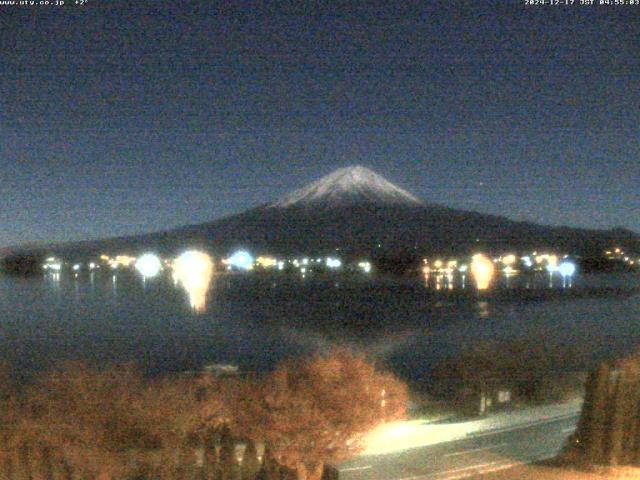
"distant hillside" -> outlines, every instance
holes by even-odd
[[[477,250],[501,251],[551,247],[557,250],[595,256],[617,244],[630,251],[640,252],[640,235],[626,229],[598,230],[545,226],[527,222],[517,222],[503,217],[453,209],[438,205],[427,204],[364,167],[353,167],[339,170],[275,202],[208,223],[188,226],[167,231],[143,235],[32,248],[37,251],[52,249],[76,253],[80,255],[119,251],[137,252],[150,249],[171,254],[187,247],[203,247],[217,254],[225,254],[236,248],[243,247],[258,253],[287,254],[319,254],[339,251],[343,255],[399,255],[409,253],[467,253]]]

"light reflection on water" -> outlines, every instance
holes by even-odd
[[[559,273],[551,274],[544,272],[521,272],[511,273],[497,272],[490,284],[486,279],[481,282],[482,288],[478,289],[478,284],[473,277],[461,272],[440,272],[432,270],[423,270],[422,282],[427,289],[437,291],[486,290],[490,291],[500,289],[531,289],[538,288],[569,289],[583,284],[581,277],[562,277]]]
[[[232,363],[248,370],[268,369],[281,358],[327,346],[334,342],[345,343],[380,357],[406,378],[420,378],[434,361],[475,342],[490,339],[527,337],[569,345],[583,343],[590,355],[596,356],[630,348],[640,339],[640,297],[575,298],[571,295],[543,300],[498,299],[490,294],[476,294],[471,280],[466,292],[461,289],[462,277],[454,274],[453,283],[443,276],[440,292],[430,291],[422,284],[376,281],[358,282],[327,280],[320,282],[311,277],[302,280],[275,276],[235,275],[211,276],[178,283],[177,289],[169,270],[144,285],[134,272],[98,270],[92,281],[88,273],[72,276],[60,274],[26,280],[0,276],[0,307],[5,314],[0,318],[0,361],[18,359],[23,368],[38,368],[61,359],[84,358],[99,362],[136,360],[156,371],[194,369],[209,363]],[[577,277],[573,292],[584,286],[629,286],[629,277]],[[527,282],[543,292],[549,277],[545,271],[539,278],[511,277],[513,288],[526,288]],[[186,286],[198,286],[185,297]]]
[[[214,267],[212,259],[208,254],[201,252],[192,250],[184,253],[175,260],[173,267],[173,278],[176,285],[182,286],[188,295],[191,308],[196,312],[202,313],[206,310],[207,298],[214,272]]]

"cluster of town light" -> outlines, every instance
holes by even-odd
[[[275,269],[282,271],[289,265],[303,273],[319,269],[339,270],[345,266],[341,259],[333,256],[312,258],[306,257],[290,259],[279,259],[274,257],[263,255],[254,258],[252,254],[245,250],[238,250],[226,258],[221,260],[228,270],[250,271],[257,267],[262,270]],[[146,253],[138,257],[126,255],[118,255],[114,257],[104,254],[100,256],[100,260],[103,265],[107,265],[114,270],[122,268],[135,268],[145,279],[157,276],[164,266],[172,266],[176,261],[164,260],[154,253]],[[64,262],[50,256],[43,265],[44,270],[59,271],[63,270]],[[352,268],[367,274],[372,272],[372,265],[370,261],[362,260],[353,263]],[[77,273],[84,268],[82,264],[74,264],[70,268]],[[89,270],[100,268],[99,264],[92,262],[88,264]]]
[[[172,261],[166,260],[165,264],[172,268],[174,281],[185,289],[189,297],[191,306],[197,311],[203,310],[206,303],[206,297],[214,270],[214,262],[207,253],[191,250],[184,253]],[[106,255],[101,255],[100,260],[115,270],[121,267],[134,267],[145,280],[156,277],[163,269],[163,263],[159,256],[153,253],[146,253],[136,258],[126,255],[119,255],[113,258]],[[64,265],[62,261],[54,257],[49,257],[44,261],[43,270],[51,272],[58,277]],[[85,267],[81,263],[71,264],[71,269],[77,278],[79,272]],[[86,266],[90,272],[101,267],[96,262],[89,262]],[[115,274],[113,279],[115,283]]]
[[[571,285],[571,277],[575,274],[576,268],[575,264],[567,259],[567,254],[561,262],[558,255],[549,253],[539,253],[535,251],[528,255],[519,256],[511,253],[493,258],[480,253],[473,256],[470,263],[460,263],[458,259],[451,259],[445,260],[437,259],[430,263],[428,259],[423,259],[423,266],[422,270],[426,281],[429,282],[430,275],[434,274],[436,290],[442,289],[443,285],[453,290],[454,273],[459,272],[463,287],[466,281],[467,272],[469,272],[478,290],[488,289],[497,272],[502,273],[508,282],[510,277],[517,275],[521,270],[534,271],[548,271],[552,276],[555,272],[562,276],[564,286]]]
[[[566,254],[561,262],[557,254],[539,253],[534,251],[529,255],[518,256],[512,253],[493,258],[480,253],[472,256],[469,262],[461,262],[457,259],[436,259],[430,264],[428,259],[424,259],[423,272],[428,282],[430,274],[435,274],[436,288],[440,289],[445,280],[449,290],[453,288],[454,273],[459,272],[463,287],[469,272],[478,290],[488,289],[497,271],[501,272],[507,279],[516,274],[522,269],[536,271],[548,271],[551,286],[554,274],[558,274],[562,277],[564,286],[571,285],[571,280],[576,270],[575,264],[567,259]],[[191,250],[184,253],[173,261],[165,260],[166,265],[172,267],[174,281],[184,287],[189,294],[192,306],[197,310],[203,308],[206,295],[214,268],[212,258],[205,253]],[[313,258],[306,257],[284,260],[269,256],[259,256],[255,259],[247,250],[238,250],[221,262],[230,270],[250,271],[255,268],[283,270],[287,264],[298,270],[304,278],[307,273],[319,268],[333,270],[341,269],[344,265],[341,259],[333,256]],[[114,270],[123,267],[134,267],[144,279],[156,277],[163,270],[163,262],[155,253],[146,253],[137,258],[126,255],[119,255],[113,258],[103,254],[100,259]],[[63,263],[54,257],[48,257],[42,268],[58,274],[63,269]],[[353,263],[350,267],[367,274],[372,272],[372,264],[368,261],[359,261]],[[77,276],[82,268],[82,264],[73,264],[72,269]],[[90,271],[101,267],[92,261],[88,266]],[[625,253],[617,249],[615,255],[621,255]]]
[[[635,260],[629,256],[629,254],[619,247],[617,247],[612,250],[605,251],[605,255],[607,259],[613,260],[617,260],[625,263],[629,265],[629,266],[633,266],[637,264],[640,265],[640,257]]]
[[[62,269],[62,262],[56,258],[54,257],[50,257],[45,260],[45,262],[43,266],[44,271],[49,270],[53,272],[60,272]]]
[[[233,268],[244,270],[249,270],[255,268],[262,270],[276,269],[281,271],[288,267],[298,271],[305,277],[307,273],[323,269],[338,270],[346,266],[340,258],[331,256],[325,257],[301,257],[290,259],[280,259],[269,256],[258,256],[248,268],[244,261],[238,264],[237,259],[239,252],[237,252],[227,259],[223,260],[229,270]],[[368,274],[372,271],[372,263],[364,260],[353,263],[353,267],[359,271]]]

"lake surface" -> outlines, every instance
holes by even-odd
[[[319,279],[249,275],[224,275],[215,277],[208,288],[205,307],[198,313],[191,307],[188,295],[166,274],[145,281],[133,272],[112,273],[106,270],[93,273],[50,275],[30,278],[0,277],[0,361],[8,361],[22,371],[31,371],[48,367],[64,360],[82,359],[99,364],[135,360],[148,372],[195,370],[212,363],[235,364],[245,371],[265,371],[285,357],[302,354],[337,343],[347,344],[370,353],[408,381],[417,381],[426,376],[434,363],[480,342],[524,340],[583,352],[562,366],[567,369],[589,367],[597,360],[630,352],[640,343],[640,295],[634,294],[580,295],[585,287],[639,287],[639,275],[598,275],[576,278],[573,289],[544,290],[545,276],[530,286],[532,294],[507,289],[479,296],[472,291],[437,291],[421,282],[407,282],[337,278]]]

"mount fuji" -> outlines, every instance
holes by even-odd
[[[424,203],[408,192],[398,187],[371,170],[361,166],[341,168],[301,189],[297,190],[270,205],[275,208],[285,208],[301,206],[314,206],[339,207],[347,205],[368,204],[417,207]]]
[[[576,254],[596,255],[616,244],[632,251],[640,251],[640,235],[626,229],[590,230],[567,227],[553,227],[511,220],[504,217],[454,209],[439,205],[426,203],[362,165],[340,169],[273,202],[204,224],[193,225],[151,234],[59,245],[54,246],[56,251],[84,255],[105,251],[138,253],[150,249],[169,254],[176,253],[188,247],[205,248],[217,255],[226,255],[235,248],[249,249],[257,254],[310,255],[334,253],[338,250],[342,256],[362,256],[418,254],[447,254],[470,253],[478,250],[497,251],[551,248]],[[51,251],[50,246],[43,250]]]

